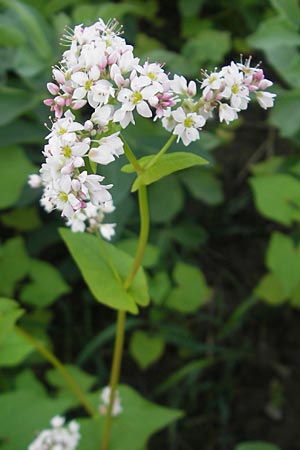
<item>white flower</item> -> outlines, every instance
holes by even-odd
[[[112,120],[113,116],[114,109],[112,105],[105,105],[103,106],[98,106],[95,110],[91,117],[92,122],[98,125],[103,128],[105,128],[109,123]]]
[[[163,126],[166,130],[171,132],[174,128],[177,122],[174,120],[171,108],[169,107],[163,111],[162,124]]]
[[[115,223],[108,223],[104,224],[100,224],[99,226],[99,230],[101,234],[105,239],[110,240],[115,234],[115,229],[114,229],[116,225]]]
[[[203,92],[203,96],[206,97],[210,90],[218,90],[220,89],[222,85],[223,79],[220,72],[213,72],[205,78],[202,82],[201,84],[201,88],[204,88]]]
[[[268,108],[273,107],[274,103],[274,99],[276,96],[277,95],[272,93],[259,91],[257,92],[256,93],[256,97],[259,104],[263,109],[267,109]]]
[[[193,141],[199,139],[199,130],[205,123],[205,118],[197,113],[185,113],[184,109],[180,107],[173,112],[173,117],[177,123],[174,129],[173,133],[178,136],[177,143],[180,138],[185,146],[189,145]]]
[[[30,174],[28,180],[28,184],[33,188],[38,188],[42,186],[42,179],[40,175],[34,174]]]
[[[79,87],[76,87],[72,95],[73,99],[77,100],[85,98],[86,95],[90,93],[92,87],[99,78],[100,76],[100,71],[98,67],[97,66],[93,66],[91,70],[87,73],[81,71],[77,72],[76,72],[71,76],[71,80]]]
[[[174,80],[170,81],[171,89],[176,93],[182,95],[187,95],[193,97],[196,93],[196,83],[192,80],[188,84],[186,78],[182,76],[174,75]]]
[[[249,101],[250,101],[249,95],[249,91],[248,87],[244,83],[244,76],[243,72],[239,71],[238,67],[233,61],[230,66],[227,66],[222,69],[220,73],[224,76],[224,82],[225,86],[222,92],[222,97],[230,100],[231,107],[241,110],[246,109]]]
[[[238,118],[237,109],[230,107],[228,104],[219,102],[219,114],[220,122],[224,121],[223,120],[228,124],[232,121]]]
[[[48,429],[41,431],[33,442],[29,445],[28,450],[75,450],[78,445],[80,438],[79,428],[79,424],[75,421],[71,421],[68,425],[64,425],[65,423],[65,419],[59,416],[55,416],[51,421],[52,429]]]
[[[124,129],[130,122],[134,123],[132,111],[136,108],[138,114],[139,114],[143,117],[152,117],[152,112],[148,104],[154,106],[158,101],[156,94],[163,91],[162,87],[159,83],[151,84],[151,80],[145,76],[134,76],[130,84],[131,89],[127,88],[122,88],[117,96],[117,100],[122,103],[122,107],[115,112],[113,121],[121,123],[120,124]]]
[[[98,82],[91,87],[91,91],[88,94],[88,101],[90,105],[94,108],[95,108],[100,105],[105,105],[109,102],[110,98],[114,98],[115,96],[115,91],[113,87],[112,83],[107,80],[99,80]]]
[[[102,402],[99,407],[99,410],[102,415],[106,415],[108,406],[110,401],[111,391],[111,387],[107,386],[102,389],[100,396],[101,403]],[[123,409],[121,405],[121,400],[118,391],[116,391],[114,397],[112,411],[112,416],[116,416],[122,413]]]
[[[118,132],[109,136],[103,138],[99,140],[99,147],[92,147],[88,155],[91,160],[97,163],[106,165],[115,160],[115,156],[119,156],[124,153],[123,144],[122,140],[118,136]]]

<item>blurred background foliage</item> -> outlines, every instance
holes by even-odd
[[[143,60],[163,61],[170,72],[201,80],[201,69],[210,69],[251,54],[255,62],[262,60],[267,77],[275,81],[274,90],[278,95],[275,106],[269,114],[254,105],[230,127],[210,122],[199,140],[186,149],[209,159],[209,167],[188,169],[162,180],[149,188],[152,230],[144,262],[148,275],[152,305],[137,317],[129,317],[127,324],[127,341],[122,379],[151,399],[185,411],[185,418],[150,440],[149,448],[218,450],[231,450],[241,441],[269,441],[275,444],[240,444],[236,450],[291,450],[298,450],[300,435],[297,418],[300,408],[297,392],[300,372],[300,359],[297,353],[300,297],[300,169],[299,146],[300,124],[300,9],[298,0],[176,0],[128,0],[113,2],[82,0],[0,0],[0,209],[1,235],[0,258],[0,296],[16,299],[26,313],[19,321],[23,328],[56,352],[63,362],[75,365],[96,377],[92,380],[98,387],[107,383],[114,335],[114,312],[96,304],[87,290],[57,231],[62,224],[58,215],[44,213],[39,206],[40,193],[29,188],[26,183],[29,174],[38,171],[49,112],[42,102],[47,95],[45,85],[51,78],[51,68],[59,59],[63,49],[58,41],[65,27],[80,23],[91,24],[100,16],[105,20],[115,16],[123,25],[126,39],[135,46],[135,53]],[[12,399],[15,410],[26,410],[24,397],[16,394],[29,385],[42,392],[50,414],[56,384],[48,380],[48,365],[13,327],[0,341],[0,383],[2,412]],[[125,160],[119,160],[101,172],[114,184],[116,209],[113,219],[117,224],[116,245],[130,254],[134,253],[139,220],[135,196],[130,195],[132,176],[119,172]],[[126,130],[126,137],[138,156],[151,154],[160,148],[167,135],[153,123],[139,119],[136,127]],[[14,450],[4,439],[10,433],[0,425],[1,448]],[[34,380],[33,374],[46,383],[51,396],[47,397],[43,385]],[[67,408],[61,399],[61,409]]]

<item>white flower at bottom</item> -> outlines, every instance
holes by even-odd
[[[59,416],[55,416],[50,422],[53,429],[48,429],[41,431],[33,442],[29,445],[28,450],[75,450],[78,445],[80,438],[79,428],[79,424],[75,421],[71,421],[68,425],[64,425],[65,423],[65,419]]]
[[[108,406],[110,400],[111,390],[110,386],[107,386],[102,389],[100,396],[101,403],[102,402],[99,407],[99,411],[102,415],[106,415]],[[122,413],[123,409],[121,405],[121,401],[119,393],[116,390],[114,397],[113,405],[112,410],[112,416],[116,416]]]

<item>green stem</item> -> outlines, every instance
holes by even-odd
[[[125,139],[121,134],[120,136],[124,145],[124,151],[126,156],[128,160],[132,165],[135,169],[137,173],[139,173],[143,171],[143,169],[138,162],[134,154],[127,143]]]
[[[140,221],[141,225],[140,228],[140,232],[138,246],[135,258],[131,268],[131,270],[124,283],[124,288],[127,290],[130,286],[133,280],[136,273],[140,267],[145,250],[147,244],[149,233],[150,222],[148,202],[147,189],[145,185],[141,185],[138,190],[138,195],[140,215]]]
[[[71,376],[64,366],[55,355],[51,352],[38,341],[30,334],[27,331],[17,326],[15,328],[18,333],[23,337],[42,355],[58,370],[78,399],[83,407],[90,416],[94,416],[95,412],[86,399],[84,394],[81,390],[79,386]]]
[[[162,148],[156,155],[149,163],[150,164],[146,165],[145,169],[147,169],[154,165],[157,161],[170,147],[176,138],[177,136],[173,134],[171,136],[166,143]]]
[[[110,399],[106,415],[103,438],[102,443],[101,450],[108,450],[112,418],[113,399],[115,398],[115,394],[119,380],[124,340],[124,336],[126,312],[124,311],[118,311],[117,322],[117,327],[113,358],[110,381]],[[138,191],[140,215],[140,223],[141,221],[139,240],[137,251],[130,271],[124,283],[123,287],[127,290],[130,286],[141,264],[145,249],[147,244],[149,232],[149,210],[148,205],[147,190],[145,185],[141,185]]]
[[[117,327],[113,358],[110,380],[110,398],[109,403],[106,414],[104,430],[102,443],[101,450],[107,450],[109,442],[112,420],[112,412],[115,395],[119,379],[123,349],[124,339],[124,332],[125,326],[126,312],[119,309],[117,317]]]

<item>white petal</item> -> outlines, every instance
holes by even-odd
[[[88,81],[88,77],[86,73],[82,72],[75,72],[71,77],[72,81],[73,81],[78,84],[82,86]]]
[[[136,108],[138,113],[142,116],[145,117],[152,117],[152,113],[150,108],[148,104],[144,101],[142,101],[138,103]]]

